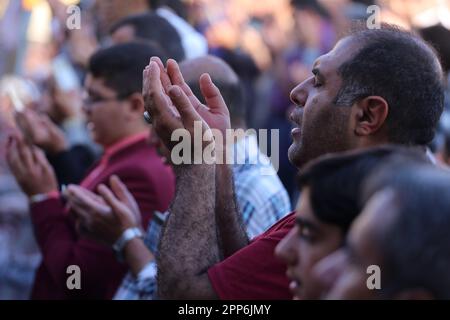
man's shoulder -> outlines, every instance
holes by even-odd
[[[208,276],[213,287],[218,296],[222,299],[290,299],[291,295],[288,289],[288,280],[285,274],[286,265],[274,256],[274,250],[277,245],[293,227],[295,222],[295,217],[293,212],[279,221],[263,234],[255,238],[252,242],[224,260],[208,269]]]
[[[150,162],[161,161],[160,157],[158,155],[154,146],[145,140],[140,141],[124,148],[111,157],[110,163],[133,163],[134,165],[138,165],[143,162],[146,163]],[[139,160],[139,162],[135,161]]]
[[[252,243],[259,240],[269,237],[283,237],[294,227],[295,223],[295,212],[291,212],[277,222],[271,227],[266,231],[252,240]]]
[[[151,172],[158,172],[162,173],[170,170],[168,168],[163,162],[161,158],[158,154],[154,146],[145,141],[137,143],[122,150],[110,159],[108,166],[120,171],[124,170],[143,174],[147,174]]]
[[[129,179],[139,181],[157,181],[161,182],[165,180],[170,181],[174,179],[171,168],[164,164],[153,146],[144,141],[126,148],[112,158],[109,161],[105,170],[102,175],[108,177],[113,174],[117,175],[121,178]]]

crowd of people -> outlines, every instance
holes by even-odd
[[[67,28],[68,4],[58,0],[9,2],[0,7],[2,33],[16,22],[13,18],[44,4],[50,13],[50,37],[42,43],[28,41],[24,52],[19,41],[3,33],[0,53],[0,299],[278,299],[450,299],[450,242],[446,241],[450,227],[450,172],[450,115],[449,110],[450,26],[444,17],[450,16],[450,6],[441,1],[363,0],[245,0],[142,0],[78,1],[81,28]],[[181,158],[191,160],[208,152],[215,161],[181,162],[173,156],[180,150],[173,137],[180,131],[187,133],[189,150]],[[279,132],[269,140],[269,150],[261,149],[260,128]],[[369,270],[379,270],[381,279],[374,287],[368,285]],[[278,152],[279,163],[273,164],[268,154]],[[72,278],[68,268],[75,266],[80,275]],[[229,137],[230,130],[248,133]],[[375,29],[369,23],[374,17],[379,24]],[[224,152],[230,162],[218,160]],[[196,143],[199,128],[203,143]]]

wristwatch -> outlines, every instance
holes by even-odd
[[[131,240],[135,238],[143,238],[144,235],[138,227],[132,227],[134,228],[129,228],[125,230],[119,238],[113,245],[112,247],[117,257],[120,261],[124,261],[123,260],[122,252],[126,244]]]

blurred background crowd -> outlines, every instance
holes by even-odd
[[[14,112],[33,109],[34,122],[54,129],[35,133],[34,143],[44,149],[49,157],[68,145],[82,147],[86,152],[83,161],[90,162],[98,156],[101,150],[90,138],[83,116],[83,84],[89,57],[99,48],[137,38],[156,41],[178,61],[204,55],[208,53],[224,59],[239,76],[246,91],[246,124],[251,129],[280,129],[280,164],[278,174],[292,201],[298,197],[294,179],[296,170],[288,161],[287,150],[291,143],[289,114],[292,104],[288,96],[294,86],[309,77],[312,64],[317,57],[329,51],[349,27],[352,20],[368,17],[367,7],[374,4],[379,5],[381,21],[396,24],[417,32],[435,47],[440,56],[447,75],[450,67],[450,0],[215,0],[0,0],[0,299],[25,299],[29,297],[35,270],[40,260],[40,254],[34,239],[26,200],[8,169],[5,159],[6,138],[16,125]],[[439,130],[430,148],[442,165],[450,164],[450,100],[447,99]],[[80,28],[67,29],[69,17],[80,20]],[[135,17],[150,12],[155,13],[144,19]],[[174,45],[177,36],[181,41],[181,48]],[[76,11],[67,9],[76,4],[80,14]],[[156,19],[164,19],[156,24]]]

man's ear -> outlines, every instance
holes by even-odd
[[[134,93],[128,97],[130,114],[132,114],[135,116],[142,118],[144,111],[145,111],[144,106],[144,101],[141,93]]]
[[[388,115],[389,109],[388,104],[385,99],[379,96],[369,96],[357,102],[354,106],[355,110],[354,115],[355,126],[354,131],[356,135],[361,136],[368,136],[377,133],[386,121]]]
[[[409,289],[403,290],[393,296],[397,300],[434,300],[435,298],[433,294],[428,290],[423,288],[416,288],[412,289]]]

